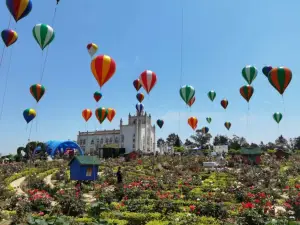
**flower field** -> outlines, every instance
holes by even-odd
[[[291,156],[288,160],[278,160],[274,157],[266,153],[261,158],[261,163],[258,167],[234,162],[227,167],[221,168],[215,171],[210,171],[202,167],[202,163],[208,159],[196,156],[146,156],[127,162],[116,159],[107,160],[101,164],[97,182],[83,182],[81,189],[75,186],[76,182],[70,180],[68,161],[56,160],[47,163],[43,161],[32,163],[17,163],[1,165],[0,186],[0,224],[102,224],[133,225],[178,225],[182,224],[217,225],[224,224],[228,225],[239,224],[244,225],[287,224],[291,225],[299,224],[300,216],[300,156],[296,154]],[[123,176],[123,183],[117,185],[116,172],[120,165]]]

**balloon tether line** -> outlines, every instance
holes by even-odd
[[[32,129],[33,122],[32,120],[30,127],[29,133],[28,142],[30,142],[31,133]]]
[[[10,55],[8,68],[6,76],[4,91],[2,99],[2,102],[0,116],[0,121],[2,118],[3,110],[4,106],[6,93],[8,84],[9,72],[10,72],[11,62],[13,50],[13,46],[12,46]]]
[[[0,69],[2,64],[4,54],[6,47],[4,43],[1,56],[0,61]],[[9,29],[11,22],[11,20],[12,16],[10,16],[8,24],[7,29]]]
[[[181,24],[181,36],[180,53],[180,84],[179,88],[181,88],[182,83],[183,69],[183,30],[184,26],[182,25],[184,25],[183,16],[183,1],[181,1],[182,8],[181,13],[181,18],[182,16],[181,21],[182,19]],[[178,133],[180,133],[180,111],[178,114]]]
[[[283,94],[281,95],[282,97],[282,101],[284,110],[284,114],[286,112],[285,108],[285,104]]]

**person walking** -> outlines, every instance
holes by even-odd
[[[117,182],[118,184],[122,184],[123,179],[121,171],[121,167],[118,167],[118,170],[116,174],[117,178]]]

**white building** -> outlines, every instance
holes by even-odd
[[[77,139],[77,142],[86,154],[97,149],[97,147],[100,148],[107,144],[117,144],[121,148],[125,148],[126,153],[137,150],[140,150],[144,152],[155,152],[156,143],[155,140],[155,125],[151,125],[151,115],[143,112],[139,114],[137,111],[137,115],[134,116],[128,115],[128,124],[124,126],[122,119],[120,121],[120,129],[96,131],[90,132],[79,132]]]
[[[214,152],[222,154],[224,151],[224,153],[228,153],[228,145],[217,145],[219,146],[214,146],[213,148]]]

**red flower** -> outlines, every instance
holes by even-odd
[[[243,201],[242,205],[244,209],[250,209],[254,208],[254,204],[250,202],[244,203]]]
[[[190,207],[190,211],[193,211],[197,208],[195,207],[197,206],[193,205],[188,206]]]

